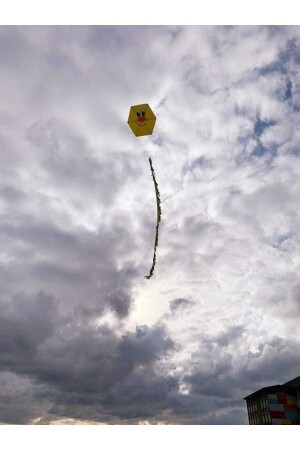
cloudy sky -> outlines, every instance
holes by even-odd
[[[0,423],[11,424],[103,423],[108,424],[248,424],[244,396],[264,386],[279,384],[299,375],[300,252],[299,211],[300,185],[300,74],[300,27],[159,26],[145,27],[108,26],[82,27],[1,27],[0,32],[0,391]],[[127,124],[130,105],[149,103],[157,118],[153,135],[136,139]],[[147,280],[152,261],[156,221],[156,200],[148,158],[151,156],[161,196],[162,217],[154,276]]]

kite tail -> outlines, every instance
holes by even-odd
[[[154,183],[156,196],[157,210],[157,218],[156,233],[154,247],[153,262],[148,276],[145,276],[145,278],[150,279],[153,274],[155,265],[156,263],[156,251],[158,243],[158,231],[159,225],[161,218],[161,208],[160,203],[161,205],[160,195],[157,182],[156,182],[154,170],[152,165],[152,161],[150,157],[149,158],[150,166]]]

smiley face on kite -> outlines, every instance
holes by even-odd
[[[140,136],[151,135],[153,131],[156,119],[156,118],[152,110],[148,104],[143,104],[137,105],[131,107],[129,112],[128,123],[135,136],[140,137]]]
[[[145,125],[147,120],[145,116],[145,110],[143,109],[141,110],[136,112],[137,118],[138,123],[139,121],[139,125]]]

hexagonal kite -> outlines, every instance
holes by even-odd
[[[131,106],[128,119],[128,123],[135,136],[138,137],[147,135],[151,135],[155,126],[156,118],[152,110],[148,104],[142,104],[138,105]]]

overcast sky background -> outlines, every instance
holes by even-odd
[[[248,424],[244,396],[264,386],[281,383],[299,375],[300,251],[299,212],[300,184],[300,91],[299,87],[300,27],[291,26],[215,27],[211,26],[131,27],[1,27],[0,32],[0,349],[0,422],[13,424],[84,423],[132,424],[147,423],[198,424]],[[136,138],[126,123],[131,104],[149,103],[158,119],[152,136]],[[162,215],[155,271],[150,281],[144,278],[151,268],[156,224],[156,199],[148,160],[151,156],[161,196]]]

